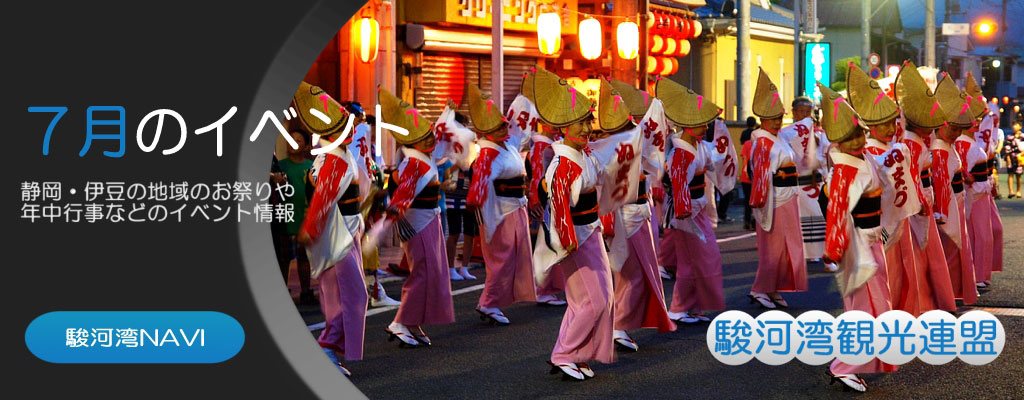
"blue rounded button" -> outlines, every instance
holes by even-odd
[[[25,342],[30,352],[40,359],[52,363],[194,363],[199,364],[223,362],[231,358],[241,350],[245,340],[245,333],[238,321],[224,313],[208,311],[57,311],[43,314],[31,322],[25,332]]]

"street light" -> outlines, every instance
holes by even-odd
[[[999,68],[1001,65],[1001,61],[998,59],[994,59],[992,62],[992,66],[995,68]]]
[[[976,34],[980,37],[985,38],[989,38],[997,31],[998,27],[996,23],[989,19],[984,19],[974,24],[974,30]]]

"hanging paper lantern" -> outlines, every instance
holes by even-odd
[[[663,76],[674,75],[678,70],[679,62],[675,58],[669,57],[660,59],[660,62],[658,74]]]
[[[601,25],[597,19],[591,18],[587,18],[579,23],[578,34],[581,55],[588,60],[593,60],[601,57],[603,50],[603,35]]]
[[[665,45],[666,39],[660,35],[654,35],[651,40],[651,47],[650,49],[652,53],[657,54],[661,54],[665,49]]]
[[[693,21],[689,19],[683,19],[683,25],[682,34],[677,39],[687,39],[692,37],[693,27]]]
[[[678,41],[677,55],[683,57],[681,56],[686,56],[690,54],[691,48],[691,44],[688,40],[682,39]]]
[[[678,43],[677,39],[669,38],[666,41],[665,50],[663,54],[667,56],[671,56],[675,55],[678,48]]]
[[[380,27],[378,23],[374,18],[364,17],[353,22],[352,27],[352,36],[358,40],[358,58],[364,63],[371,63],[376,59],[378,52]]]
[[[539,15],[537,21],[538,46],[541,53],[547,55],[553,55],[559,52],[561,48],[561,33],[562,23],[560,15],[555,12],[547,12]]]
[[[675,31],[676,35],[674,37],[678,39],[684,37],[686,25],[685,27],[685,20],[681,17],[675,16],[676,23],[676,27]]]
[[[639,51],[639,28],[636,23],[629,21],[618,23],[616,36],[618,52],[620,58],[627,60],[635,59],[638,55]]]
[[[696,20],[692,20],[693,29],[690,38],[695,38],[699,37],[702,32],[702,25],[700,21]]]
[[[647,56],[647,74],[655,74],[659,70],[660,66],[659,62],[657,58],[653,56]]]

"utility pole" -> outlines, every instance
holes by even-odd
[[[925,60],[924,65],[931,67],[935,67],[935,36],[936,32],[935,19],[935,0],[925,0],[925,21],[924,40]]]
[[[871,29],[870,25],[871,11],[871,0],[861,0],[861,12],[862,56],[862,67],[868,70],[868,59],[871,52],[871,39],[870,35]]]
[[[504,110],[503,97],[503,80],[504,76],[503,47],[503,1],[492,1],[492,53],[491,57],[492,61],[491,66],[491,97],[498,110]]]
[[[801,70],[801,45],[800,38],[802,15],[802,6],[803,0],[794,0],[794,34],[794,55],[793,68],[794,90],[793,97],[795,98],[801,94],[800,82]]]
[[[735,79],[737,92],[737,119],[743,121],[750,115],[751,94],[750,61],[750,0],[738,0],[737,39],[737,52],[736,75]]]

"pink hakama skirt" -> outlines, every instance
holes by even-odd
[[[783,205],[775,208],[771,231],[764,231],[760,223],[756,223],[758,266],[756,276],[751,290],[758,293],[793,292],[806,291],[808,287],[806,262],[803,251],[803,240],[801,232],[798,198],[794,196]]]
[[[579,248],[554,267],[561,268],[565,278],[567,307],[550,360],[554,364],[576,363],[594,360],[604,363],[614,362],[612,299],[612,282],[611,273],[602,236],[600,230],[596,230]]]
[[[405,256],[411,261],[410,272],[403,285],[401,302],[394,321],[403,325],[411,326],[445,324],[454,322],[454,313],[444,236],[441,230],[440,216],[438,216],[404,245]]]
[[[675,252],[676,270],[676,278],[670,311],[674,313],[716,311],[725,309],[723,289],[722,261],[721,255],[709,217],[703,212],[692,217],[694,221],[705,237],[704,242],[694,233],[674,229],[671,251]]]
[[[519,302],[536,302],[536,288],[534,282],[533,269],[527,211],[523,207],[503,217],[489,243],[483,240],[481,250],[485,262],[486,274],[485,285],[478,304],[481,307],[500,308]]]
[[[908,220],[904,220],[900,234],[885,252],[888,280],[892,309],[905,311],[915,316],[919,316],[925,312],[936,309],[955,311],[956,307],[947,267],[936,232],[929,235],[929,242],[925,246],[932,246],[933,254],[926,253],[925,249],[921,248]],[[930,225],[934,225],[934,218],[924,217],[931,221]]]
[[[323,272],[319,277],[321,309],[325,317],[325,327],[318,339],[320,346],[342,354],[346,360],[361,360],[363,356],[363,349],[368,296],[363,279],[362,261],[360,235],[355,235],[352,250],[340,261]]]
[[[651,226],[648,219],[639,230],[627,240],[629,254],[620,271],[614,274],[614,330],[630,330],[642,328],[654,328],[661,332],[674,331],[676,327],[669,317],[665,306],[664,291],[657,264]]]
[[[890,310],[890,302],[885,261],[886,257],[881,243],[876,243],[870,248],[878,266],[875,275],[859,288],[855,289],[851,294],[843,298],[845,311],[857,310],[866,312],[874,317],[878,317],[883,313]],[[832,362],[830,369],[833,374],[852,374],[885,373],[896,371],[897,366],[884,363],[875,358],[865,364],[859,365],[852,365],[841,362],[837,359]]]
[[[673,229],[665,228],[659,238],[657,248],[657,260],[659,265],[663,267],[669,272],[674,272],[676,265],[676,254],[672,247],[674,243],[673,235],[674,236],[679,232]]]
[[[1000,214],[993,198],[989,195],[989,200],[991,204],[991,217],[993,233],[993,240],[994,246],[992,272],[1003,272],[1003,252],[1004,248],[1003,235],[1003,226]]]
[[[963,203],[956,209],[960,216],[960,239],[962,248],[958,248],[945,231],[941,231],[941,239],[950,277],[951,285],[955,298],[962,299],[965,305],[975,304],[977,300],[977,291],[975,279],[974,262]]]
[[[992,217],[998,218],[998,214],[994,209],[995,205],[990,194],[984,194],[976,197],[972,202],[970,214],[967,219],[968,231],[971,241],[975,270],[975,282],[990,281],[992,278],[992,273],[995,269],[996,253],[999,252],[1001,259],[1002,239],[1002,233],[1001,220],[998,225],[999,235],[999,242],[995,240],[996,224]]]

